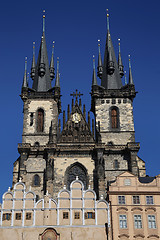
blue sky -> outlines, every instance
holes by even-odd
[[[49,60],[51,55],[52,41],[55,40],[55,61],[58,56],[60,61],[62,104],[62,110],[67,110],[67,103],[71,103],[70,93],[77,89],[83,93],[82,102],[86,104],[87,110],[90,110],[90,95],[92,76],[92,56],[95,55],[97,65],[97,52],[98,54],[97,40],[101,38],[101,51],[103,56],[106,36],[106,8],[109,8],[110,18],[110,31],[116,54],[118,54],[118,43],[117,39],[121,38],[121,50],[123,63],[128,74],[128,54],[131,54],[133,77],[136,89],[138,93],[134,103],[134,114],[136,137],[136,141],[140,142],[141,148],[138,155],[146,162],[147,174],[152,176],[160,174],[159,142],[160,128],[159,122],[160,114],[159,110],[160,68],[160,29],[159,25],[160,21],[160,13],[159,15],[160,3],[158,0],[152,1],[124,0],[120,1],[116,0],[108,1],[101,0],[97,1],[90,0],[72,1],[40,1],[12,1],[10,0],[1,2],[1,11],[0,18],[1,26],[0,51],[1,81],[1,92],[0,96],[1,108],[1,116],[0,120],[1,132],[0,145],[1,143],[0,196],[12,185],[12,179],[13,163],[18,157],[17,144],[21,142],[21,138],[23,122],[23,102],[19,96],[21,91],[24,69],[24,57],[28,56],[28,71],[30,71],[32,56],[32,42],[36,41],[36,57],[38,54],[42,31],[42,10],[46,9],[46,37]],[[33,80],[29,80],[31,86]]]

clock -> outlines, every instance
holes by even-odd
[[[73,114],[72,117],[72,121],[76,123],[80,122],[81,121],[81,117],[79,113],[78,114],[77,112]]]

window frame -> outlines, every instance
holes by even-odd
[[[122,229],[127,229],[127,215],[125,214],[120,214],[119,217],[119,228]]]
[[[32,218],[32,213],[30,212],[26,212],[26,220],[31,220]]]
[[[74,215],[74,219],[80,219],[80,212],[75,212]]]
[[[132,201],[134,205],[140,205],[140,196],[139,195],[135,195],[133,196],[132,197]]]
[[[12,220],[11,219],[11,213],[3,213],[2,220],[3,221],[7,220],[8,221]]]
[[[118,204],[121,205],[125,205],[126,203],[126,199],[125,195],[119,195],[118,198]]]
[[[63,219],[69,219],[69,212],[63,212]]]
[[[142,223],[142,218],[141,214],[135,214],[134,217],[134,228],[137,229],[142,229],[143,228]]]
[[[153,197],[152,195],[147,195],[146,198],[146,205],[153,205],[154,204]]]
[[[22,216],[22,214],[20,213],[16,213],[15,218],[15,220],[21,220]]]
[[[111,109],[109,111],[110,117],[110,129],[114,131],[119,131],[120,129],[120,121],[119,108],[117,106],[113,106],[109,108]],[[113,112],[114,110],[116,113],[115,115]],[[113,125],[115,124],[116,126]],[[115,123],[116,121],[116,125]]]
[[[157,227],[156,220],[156,216],[154,215],[149,214],[147,217],[148,221],[148,228],[151,229],[156,229]],[[151,217],[151,219],[148,218]]]

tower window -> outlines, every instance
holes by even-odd
[[[31,113],[30,116],[30,126],[34,125],[33,124],[33,113]]]
[[[119,169],[119,164],[118,160],[114,160],[114,167],[115,169]]]
[[[40,184],[40,179],[39,175],[35,174],[37,175],[34,175],[34,180],[33,178],[34,181],[33,182],[34,186],[39,186]]]
[[[37,125],[37,132],[43,132],[44,130],[44,110],[42,109],[38,109]]]
[[[113,108],[111,111],[111,127],[114,129],[118,128],[118,109],[117,108]]]

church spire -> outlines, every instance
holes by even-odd
[[[50,69],[49,67],[50,73],[50,77],[52,81],[55,76],[55,74],[54,69],[55,71],[54,66],[54,43],[55,43],[53,40],[52,53],[50,65]]]
[[[102,61],[100,47],[100,40],[98,40],[98,52],[99,50],[98,59],[98,65],[97,70],[98,70],[97,74],[100,79],[102,78],[103,69],[102,65]]]
[[[59,87],[60,89],[60,79],[59,66],[59,57],[57,57],[57,71],[56,78],[55,87]]]
[[[107,35],[105,51],[103,67],[103,72],[102,76],[101,85],[106,89],[119,89],[122,87],[122,83],[121,79],[117,62],[113,46],[112,42],[111,37],[109,26],[109,17],[108,8],[107,11]]]
[[[93,54],[93,71],[92,82],[92,86],[97,85],[97,81],[95,67],[95,58]]]
[[[118,61],[118,65],[119,71],[121,78],[124,76],[123,66],[122,61],[121,54],[120,43],[120,39],[118,39],[119,43],[117,44],[119,44],[119,48]]]
[[[32,88],[37,92],[45,92],[51,89],[52,88],[51,83],[49,67],[48,58],[46,43],[45,34],[45,14],[43,14],[43,31],[42,35],[40,48],[38,58],[35,72],[35,76],[33,81],[33,85]],[[42,12],[45,13],[45,11]]]
[[[27,74],[27,57],[25,57],[25,68],[23,81],[22,88],[28,88]]]
[[[130,85],[134,85],[133,80],[131,68],[131,64],[130,55],[128,55],[129,59],[129,83]]]

